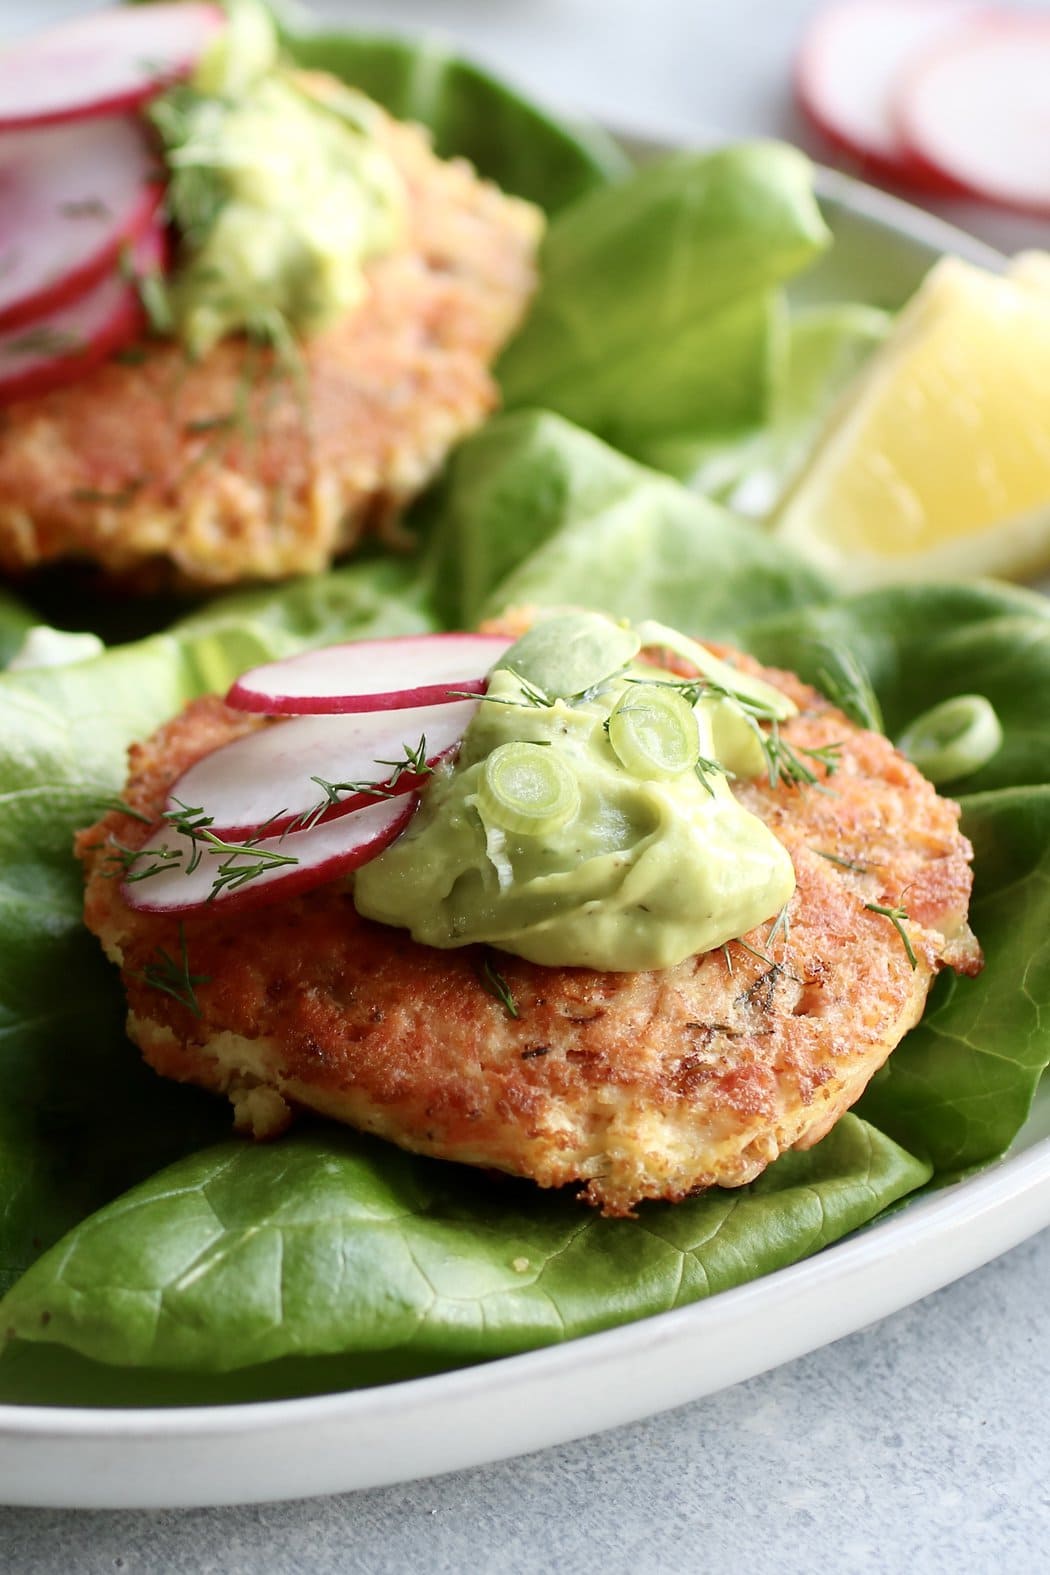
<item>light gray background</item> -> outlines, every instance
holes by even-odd
[[[0,1509],[0,1569],[3,1575],[192,1572],[299,1572],[338,1575],[465,1571],[701,1575],[903,1572],[913,1575],[1027,1575],[1050,1570],[1050,1232],[911,1309],[780,1370],[662,1417],[528,1458],[426,1482],[305,1503],[228,1510],[90,1514]],[[813,0],[388,0],[386,4],[329,0],[314,7],[326,16],[381,26],[439,31],[549,100],[595,111],[616,124],[788,135],[815,150],[791,103],[788,62]],[[1050,226],[958,207],[940,210],[1005,248],[1050,244]],[[0,0],[0,36],[89,5]]]

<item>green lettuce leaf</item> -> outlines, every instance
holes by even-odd
[[[468,626],[513,604],[571,603],[592,606],[626,617],[653,617],[691,631],[722,638],[775,609],[807,604],[830,595],[827,583],[793,552],[780,550],[764,533],[653,471],[641,467],[560,417],[543,412],[515,412],[495,418],[456,451],[444,489],[428,511],[432,531],[430,572],[442,616],[453,626]]]
[[[1050,600],[1033,592],[993,582],[896,587],[849,597],[754,625],[747,632],[747,645],[762,661],[790,668],[819,686],[821,669],[827,665],[827,645],[851,651],[871,678],[880,700],[888,734],[896,738],[918,715],[951,696],[978,692],[992,701],[1004,729],[1002,749],[978,770],[945,786],[954,793],[1046,782],[1050,753]]]
[[[976,980],[945,973],[939,978],[921,1022],[907,1037],[873,1081],[858,1107],[865,1117],[934,1166],[937,1181],[942,1184],[998,1157],[1009,1147],[1025,1119],[1050,1055],[1050,790],[1044,785],[983,793],[963,798],[963,828],[974,844],[975,887],[970,920],[986,955],[985,970]]]
[[[801,470],[837,400],[888,332],[892,315],[869,306],[839,303],[792,311],[784,330],[782,352],[775,357],[768,417],[759,431],[731,437],[728,441],[713,438],[680,453],[667,452],[667,440],[649,456],[650,463],[685,477],[694,488],[751,518],[766,518]]]
[[[578,202],[551,223],[541,251],[541,284],[524,328],[503,354],[497,370],[508,407],[542,406],[563,415],[637,457],[652,457],[663,441],[679,449],[698,439],[756,427],[768,412],[777,317],[770,291],[814,260],[830,238],[813,197],[811,165],[798,151],[773,143],[738,144],[712,153],[682,153],[645,167],[628,181]]]
[[[30,628],[38,621],[34,614],[9,592],[0,589],[0,668],[4,667],[17,652]]]
[[[818,1250],[925,1181],[929,1169],[858,1119],[848,1115],[818,1147],[806,1154],[787,1153],[750,1187],[647,1208],[638,1222],[605,1220],[567,1197],[406,1154],[345,1130],[302,1134],[275,1145],[224,1144],[179,1162],[87,1220],[34,1266],[0,1305],[0,1325],[9,1340],[58,1342],[98,1362],[213,1373],[294,1357],[398,1351],[411,1360],[470,1362],[533,1348],[690,1303]]]
[[[452,53],[432,37],[418,42],[390,36],[337,32],[286,32],[286,47],[301,66],[332,72],[376,100],[397,118],[422,123],[433,132],[436,151],[443,157],[462,156],[505,190],[538,203],[551,213],[627,174],[631,165],[615,142],[594,126],[572,124],[540,107],[485,71]]]
[[[145,1068],[122,1034],[123,1002],[118,980],[81,921],[83,882],[72,854],[73,831],[92,822],[125,782],[127,747],[178,711],[192,696],[225,688],[245,667],[312,643],[368,633],[399,633],[427,626],[415,600],[392,593],[397,567],[383,563],[296,583],[283,593],[261,592],[235,598],[173,632],[71,666],[0,675],[0,1084],[0,1291],[50,1242],[86,1213],[176,1155],[217,1137],[228,1128],[228,1115],[213,1100],[162,1082]],[[254,622],[234,615],[254,612]]]

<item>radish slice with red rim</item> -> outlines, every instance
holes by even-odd
[[[0,53],[0,130],[84,119],[135,108],[192,71],[211,39],[227,24],[219,6],[182,0],[178,2],[113,8],[50,28],[7,45]]]
[[[70,305],[29,325],[23,325],[0,334],[0,403],[41,393],[81,377],[106,357],[133,341],[143,329],[144,315],[137,284],[115,273]],[[137,276],[146,277],[162,268],[166,247],[164,232],[154,226],[141,237],[132,255],[131,266]]]
[[[212,819],[211,830],[225,840],[243,840],[264,828],[271,837],[307,823],[322,823],[342,816],[376,800],[411,793],[424,785],[428,772],[456,748],[479,703],[469,699],[447,705],[341,716],[304,716],[281,721],[228,743],[198,760],[173,784],[164,814],[198,810]],[[327,792],[318,780],[344,787],[340,792]]]
[[[799,106],[822,134],[871,173],[890,179],[942,189],[953,184],[914,159],[896,127],[894,101],[902,71],[938,39],[943,38],[979,9],[978,4],[954,3],[950,0],[840,0],[820,11],[810,26],[798,57],[796,79]]]
[[[123,117],[75,127],[60,127],[0,137],[0,329],[32,321],[76,300],[114,268],[122,247],[138,238],[154,218],[162,192],[159,169],[140,123]]]
[[[501,636],[453,633],[368,640],[327,647],[261,666],[243,675],[229,690],[227,703],[240,709],[273,715],[353,713],[437,705],[466,694],[483,693],[488,673],[513,642]]]
[[[381,801],[311,828],[238,846],[230,841],[220,850],[199,835],[195,841],[163,821],[148,838],[138,858],[131,864],[121,890],[127,904],[138,911],[167,914],[242,911],[285,900],[335,880],[379,855],[407,825],[418,801],[410,796]]]
[[[1050,215],[1050,17],[1018,12],[983,16],[958,29],[918,62],[901,87],[898,108],[900,132],[916,157],[939,176],[986,200],[1043,216]]]

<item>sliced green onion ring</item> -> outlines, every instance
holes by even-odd
[[[635,776],[644,779],[672,778],[694,768],[700,756],[700,739],[697,718],[687,700],[677,691],[669,687],[639,683],[632,685],[618,701],[609,718],[608,732],[611,745],[622,765]]]
[[[960,695],[945,701],[922,714],[901,733],[897,741],[899,748],[926,777],[936,785],[970,775],[988,762],[999,750],[1003,741],[1003,730],[995,709],[983,695]]]
[[[579,787],[573,774],[551,749],[527,742],[512,742],[497,747],[486,759],[478,789],[478,806],[486,820],[508,832],[541,835],[562,826],[578,812],[580,805]]]

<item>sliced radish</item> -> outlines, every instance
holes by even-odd
[[[257,668],[243,675],[230,689],[226,703],[241,709],[274,715],[316,713],[356,713],[442,704],[462,693],[482,694],[489,670],[513,642],[499,636],[454,633],[367,640],[315,650]]]
[[[227,24],[219,6],[186,2],[114,8],[47,29],[6,46],[0,54],[0,129],[51,124],[110,114],[138,106],[192,71],[208,43]]]
[[[148,840],[121,888],[129,907],[150,913],[185,913],[220,909],[224,912],[253,908],[289,898],[336,879],[376,857],[409,824],[417,802],[412,796],[385,800],[303,831],[261,840],[239,854],[217,850],[198,838],[199,863],[187,874],[195,847],[189,838],[163,822]],[[224,864],[236,871],[262,868],[242,885],[217,885]],[[179,860],[166,861],[159,856],[164,852],[179,852]],[[142,872],[160,864],[160,873],[146,875]],[[267,855],[289,861],[268,864]]]
[[[132,341],[142,329],[144,317],[137,286],[116,272],[77,301],[30,325],[23,325],[0,334],[0,403],[42,392],[78,378],[110,354]],[[159,227],[151,226],[139,240],[132,255],[132,269],[143,278],[163,267],[166,239]]]
[[[64,126],[0,137],[0,328],[8,328],[40,318],[79,297],[112,270],[122,246],[137,239],[151,221],[162,193],[157,163],[140,122],[122,116],[75,127]]]
[[[865,170],[885,178],[942,190],[953,183],[913,158],[896,125],[894,103],[901,72],[936,41],[945,37],[980,8],[967,0],[840,0],[820,12],[808,29],[798,58],[796,84],[800,107],[825,137],[860,163]]]
[[[977,18],[942,41],[917,64],[902,84],[898,105],[899,131],[914,155],[939,176],[991,201],[1045,216],[1050,209],[1050,16],[1009,12]]]
[[[269,835],[279,835],[325,804],[327,796],[315,778],[332,783],[373,783],[386,792],[348,792],[315,816],[318,823],[338,818],[378,799],[415,792],[425,782],[425,772],[402,768],[414,752],[431,768],[456,748],[479,703],[469,699],[447,705],[342,716],[304,716],[290,719],[251,733],[208,754],[191,766],[172,787],[165,812],[197,807],[212,818],[212,830],[226,840],[243,840],[265,826]]]

